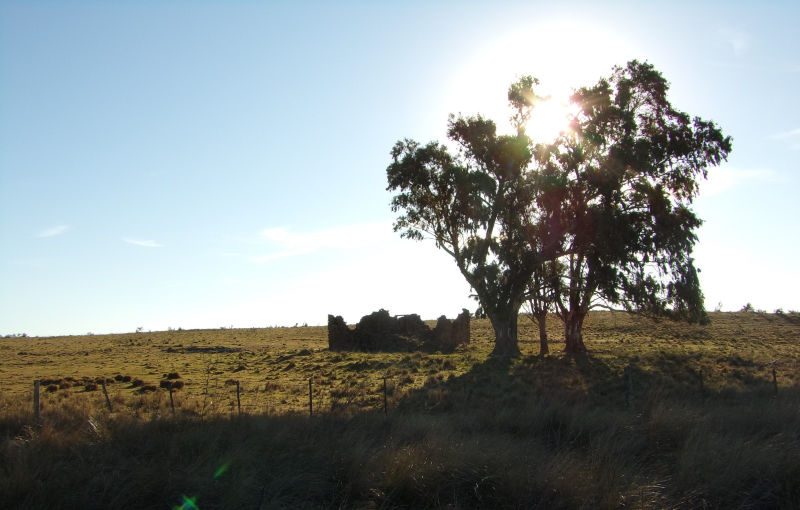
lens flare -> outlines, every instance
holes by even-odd
[[[216,470],[213,476],[214,479],[217,479],[228,470],[229,466],[229,463],[225,463]]]
[[[190,498],[182,494],[183,503],[179,506],[173,507],[173,510],[199,510],[196,504],[197,497]]]

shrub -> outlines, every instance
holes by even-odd
[[[160,381],[159,386],[165,389],[171,389],[175,390],[183,388],[184,383],[181,379],[175,380],[165,379]]]
[[[59,387],[59,389],[67,389],[72,387],[72,385],[70,382],[64,381],[58,385]]]
[[[166,379],[171,379],[169,380],[175,379],[179,379],[180,377],[179,373],[175,372],[171,372],[166,375]]]
[[[88,392],[91,391],[95,391],[98,389],[98,385],[95,383],[88,383],[84,385],[84,390]]]
[[[123,381],[123,376],[120,374],[118,374],[114,376],[114,379],[119,382]]]
[[[151,384],[144,384],[146,385],[142,385],[140,391],[144,393],[147,392],[154,392],[158,389],[155,385]]]
[[[133,379],[131,383],[133,387],[140,387],[144,385],[144,381],[138,378],[134,379]]]
[[[127,375],[126,375],[122,377],[121,381],[124,382],[130,382],[131,380],[131,376]]]
[[[46,391],[49,392],[56,392],[59,388],[59,386],[55,384],[50,384],[46,387]]]

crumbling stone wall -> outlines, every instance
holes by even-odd
[[[448,320],[443,314],[437,321],[436,326],[432,332],[435,343],[439,346],[437,350],[444,352],[452,352],[458,345],[469,343],[470,333],[470,315],[467,310],[463,310],[453,321]]]
[[[361,319],[354,329],[348,327],[341,316],[328,315],[328,329],[329,349],[333,351],[406,351],[421,350],[451,352],[460,344],[468,344],[470,336],[470,314],[466,309],[452,322],[444,316],[439,317],[436,327],[432,330],[422,321],[419,315],[415,314],[400,316],[391,316],[388,311],[382,309]]]
[[[351,342],[350,338],[351,332],[341,316],[333,317],[332,315],[328,315],[328,329],[329,349],[333,351],[345,350],[349,347]]]

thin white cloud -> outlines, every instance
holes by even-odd
[[[142,240],[127,238],[122,238],[123,242],[133,245],[142,247],[151,248],[160,248],[164,246],[153,240]]]
[[[64,233],[70,229],[70,226],[66,225],[59,225],[54,227],[43,230],[36,235],[37,238],[47,238],[56,236]]]
[[[393,235],[392,227],[390,222],[377,222],[371,223],[340,226],[311,232],[300,233],[294,232],[288,227],[277,227],[265,229],[261,233],[261,238],[273,247],[273,252],[261,256],[251,257],[251,261],[261,263],[313,253],[322,250],[332,249],[336,250],[353,249],[362,249],[367,246],[379,244],[391,239]]]
[[[772,135],[772,138],[779,139],[784,139],[795,138],[800,137],[800,128],[796,128],[798,129],[794,129]]]
[[[771,138],[779,140],[785,140],[789,142],[789,148],[792,150],[800,150],[800,128],[796,128],[791,130],[774,134]]]
[[[743,30],[726,27],[717,30],[717,35],[723,44],[731,48],[735,56],[740,57],[750,48],[751,38],[749,34]]]
[[[741,169],[729,166],[710,169],[708,173],[708,179],[700,182],[700,196],[704,198],[720,195],[731,189],[736,187],[745,182],[750,181],[771,180],[774,175],[774,171],[767,169]]]
[[[285,251],[268,254],[267,255],[251,257],[250,259],[251,261],[259,264],[296,256],[308,254],[313,252],[315,250],[298,250],[294,251]]]

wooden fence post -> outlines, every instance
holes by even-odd
[[[777,377],[776,368],[773,367],[772,372],[773,380],[774,394],[776,398],[778,395],[778,388]]]
[[[384,406],[384,414],[388,416],[388,409],[387,388],[387,381],[385,376],[383,379]]]
[[[174,417],[175,413],[175,408],[173,394],[173,386],[172,381],[170,381],[168,387],[170,398],[171,409],[173,417]]]
[[[309,416],[313,416],[313,410],[312,389],[312,378],[310,377],[308,382],[309,394]]]
[[[106,382],[102,380],[101,385],[105,398],[109,412],[113,412],[112,404],[111,403],[107,390],[105,383]]]
[[[238,413],[240,417],[242,413],[241,409],[240,394],[240,382],[238,379],[236,382],[236,389],[237,401]]]
[[[34,394],[33,399],[34,417],[37,422],[40,416],[39,396],[40,390],[40,381],[35,379],[34,384]]]

